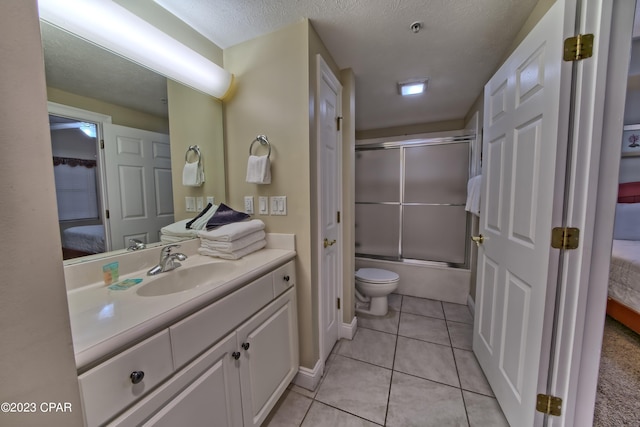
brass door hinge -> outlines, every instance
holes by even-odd
[[[340,116],[336,118],[337,124],[337,131],[340,131],[341,129],[341,123],[343,119],[344,118]]]
[[[100,142],[100,149],[104,149],[104,140],[101,139]]]
[[[545,414],[555,416],[560,416],[562,413],[562,400],[561,398],[544,394],[538,394],[536,402],[536,410]]]
[[[340,211],[337,211],[337,223],[340,223],[341,221],[341,216]]]
[[[558,249],[574,249],[578,248],[579,242],[579,229],[569,227],[565,228],[557,227],[552,229],[551,247]]]
[[[341,306],[341,303],[340,298],[337,298],[337,309],[339,310]]]
[[[110,213],[108,209],[105,211],[105,216],[108,220],[110,217]]]
[[[576,61],[588,58],[593,55],[593,48],[594,34],[581,34],[569,38],[564,41],[564,52],[563,59],[566,61]]]

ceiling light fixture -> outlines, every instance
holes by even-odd
[[[208,59],[179,42],[121,6],[110,0],[38,0],[40,19],[58,27],[180,83],[223,100],[230,88],[233,80],[233,75]]]
[[[398,90],[400,95],[404,96],[415,95],[420,94],[426,91],[428,79],[426,77],[421,79],[416,79],[404,81],[398,83]]]

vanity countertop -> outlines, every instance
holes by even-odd
[[[192,255],[176,270],[159,275],[167,275],[189,267],[207,263],[217,263],[232,264],[233,268],[222,268],[222,280],[192,289],[161,296],[139,296],[136,291],[153,279],[146,276],[146,270],[121,276],[120,280],[131,278],[142,278],[143,282],[126,290],[110,290],[102,283],[96,283],[68,291],[68,300],[76,364],[79,370],[94,364],[114,352],[142,339],[249,283],[253,280],[284,264],[295,257],[295,251],[286,249],[263,249],[235,261],[231,261],[199,255]]]

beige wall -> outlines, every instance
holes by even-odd
[[[237,77],[237,90],[233,97],[224,104],[225,122],[225,145],[227,164],[227,197],[229,205],[236,209],[243,210],[243,196],[254,196],[257,207],[257,196],[287,195],[287,216],[255,216],[264,221],[269,232],[295,233],[297,255],[296,264],[301,365],[312,368],[319,355],[317,327],[313,320],[317,318],[315,293],[312,287],[311,237],[310,214],[311,210],[309,126],[309,96],[308,25],[306,20],[264,36],[224,50],[224,67]],[[267,135],[272,146],[271,159],[272,184],[267,185],[249,184],[245,182],[249,146],[258,133]]]
[[[197,214],[193,212],[186,212],[185,196],[205,197],[204,205],[208,196],[213,196],[216,204],[226,201],[225,170],[225,163],[223,134],[222,103],[211,96],[199,92],[172,81],[168,81],[169,115],[171,146],[173,198],[174,202],[174,215],[176,221],[193,217]],[[190,145],[199,145],[202,154],[205,173],[205,183],[200,187],[186,187],[182,185],[182,172],[185,161],[185,153]],[[190,156],[190,162],[195,160]]]
[[[237,90],[233,97],[224,103],[228,201],[233,208],[243,209],[243,196],[253,196],[257,207],[257,196],[287,195],[288,215],[283,217],[254,215],[264,221],[269,232],[296,233],[298,310],[301,365],[312,369],[319,358],[318,329],[317,241],[316,140],[316,127],[314,110],[316,81],[316,55],[320,53],[340,80],[340,71],[307,19],[292,25],[272,33],[224,50],[224,67],[237,77]],[[268,185],[246,184],[245,179],[249,146],[257,134],[266,134],[272,145],[272,183]],[[352,300],[352,283],[353,261],[348,261],[345,266],[345,276],[350,278],[345,284],[345,320],[350,322],[353,317]],[[343,147],[346,152],[353,151],[354,132],[351,126],[344,125],[348,133],[343,136]],[[351,76],[346,89],[347,96],[352,96],[354,89],[352,73],[347,70],[346,75]],[[353,259],[353,247],[345,241],[345,258]],[[347,103],[349,109],[344,123],[353,117],[353,106]],[[345,233],[352,236],[352,227],[344,220]],[[345,201],[353,200],[353,192],[345,191]]]
[[[93,112],[111,116],[113,124],[167,134],[169,133],[169,122],[166,118],[153,115],[118,105],[109,103],[93,98],[78,95],[52,87],[47,87],[47,96],[49,101]]]
[[[82,417],[70,328],[62,261],[61,247],[56,215],[49,210],[55,206],[51,145],[48,124],[44,67],[36,0],[6,0],[0,7],[0,50],[3,64],[0,69],[0,144],[2,151],[0,158],[0,176],[2,180],[0,225],[6,242],[0,249],[2,276],[0,287],[0,402],[71,402],[73,412],[61,414],[37,413],[14,414],[0,413],[0,426],[82,426]]]

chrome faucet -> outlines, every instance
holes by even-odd
[[[134,251],[144,249],[146,248],[146,244],[143,242],[137,239],[131,238],[129,241],[130,245],[127,249],[127,251]]]
[[[186,255],[182,253],[171,253],[172,248],[180,247],[180,245],[172,244],[173,245],[168,245],[162,248],[160,255],[160,259],[159,264],[150,269],[147,273],[147,275],[154,275],[158,274],[162,272],[167,272],[173,270],[181,265],[178,261],[183,261],[187,259]]]

